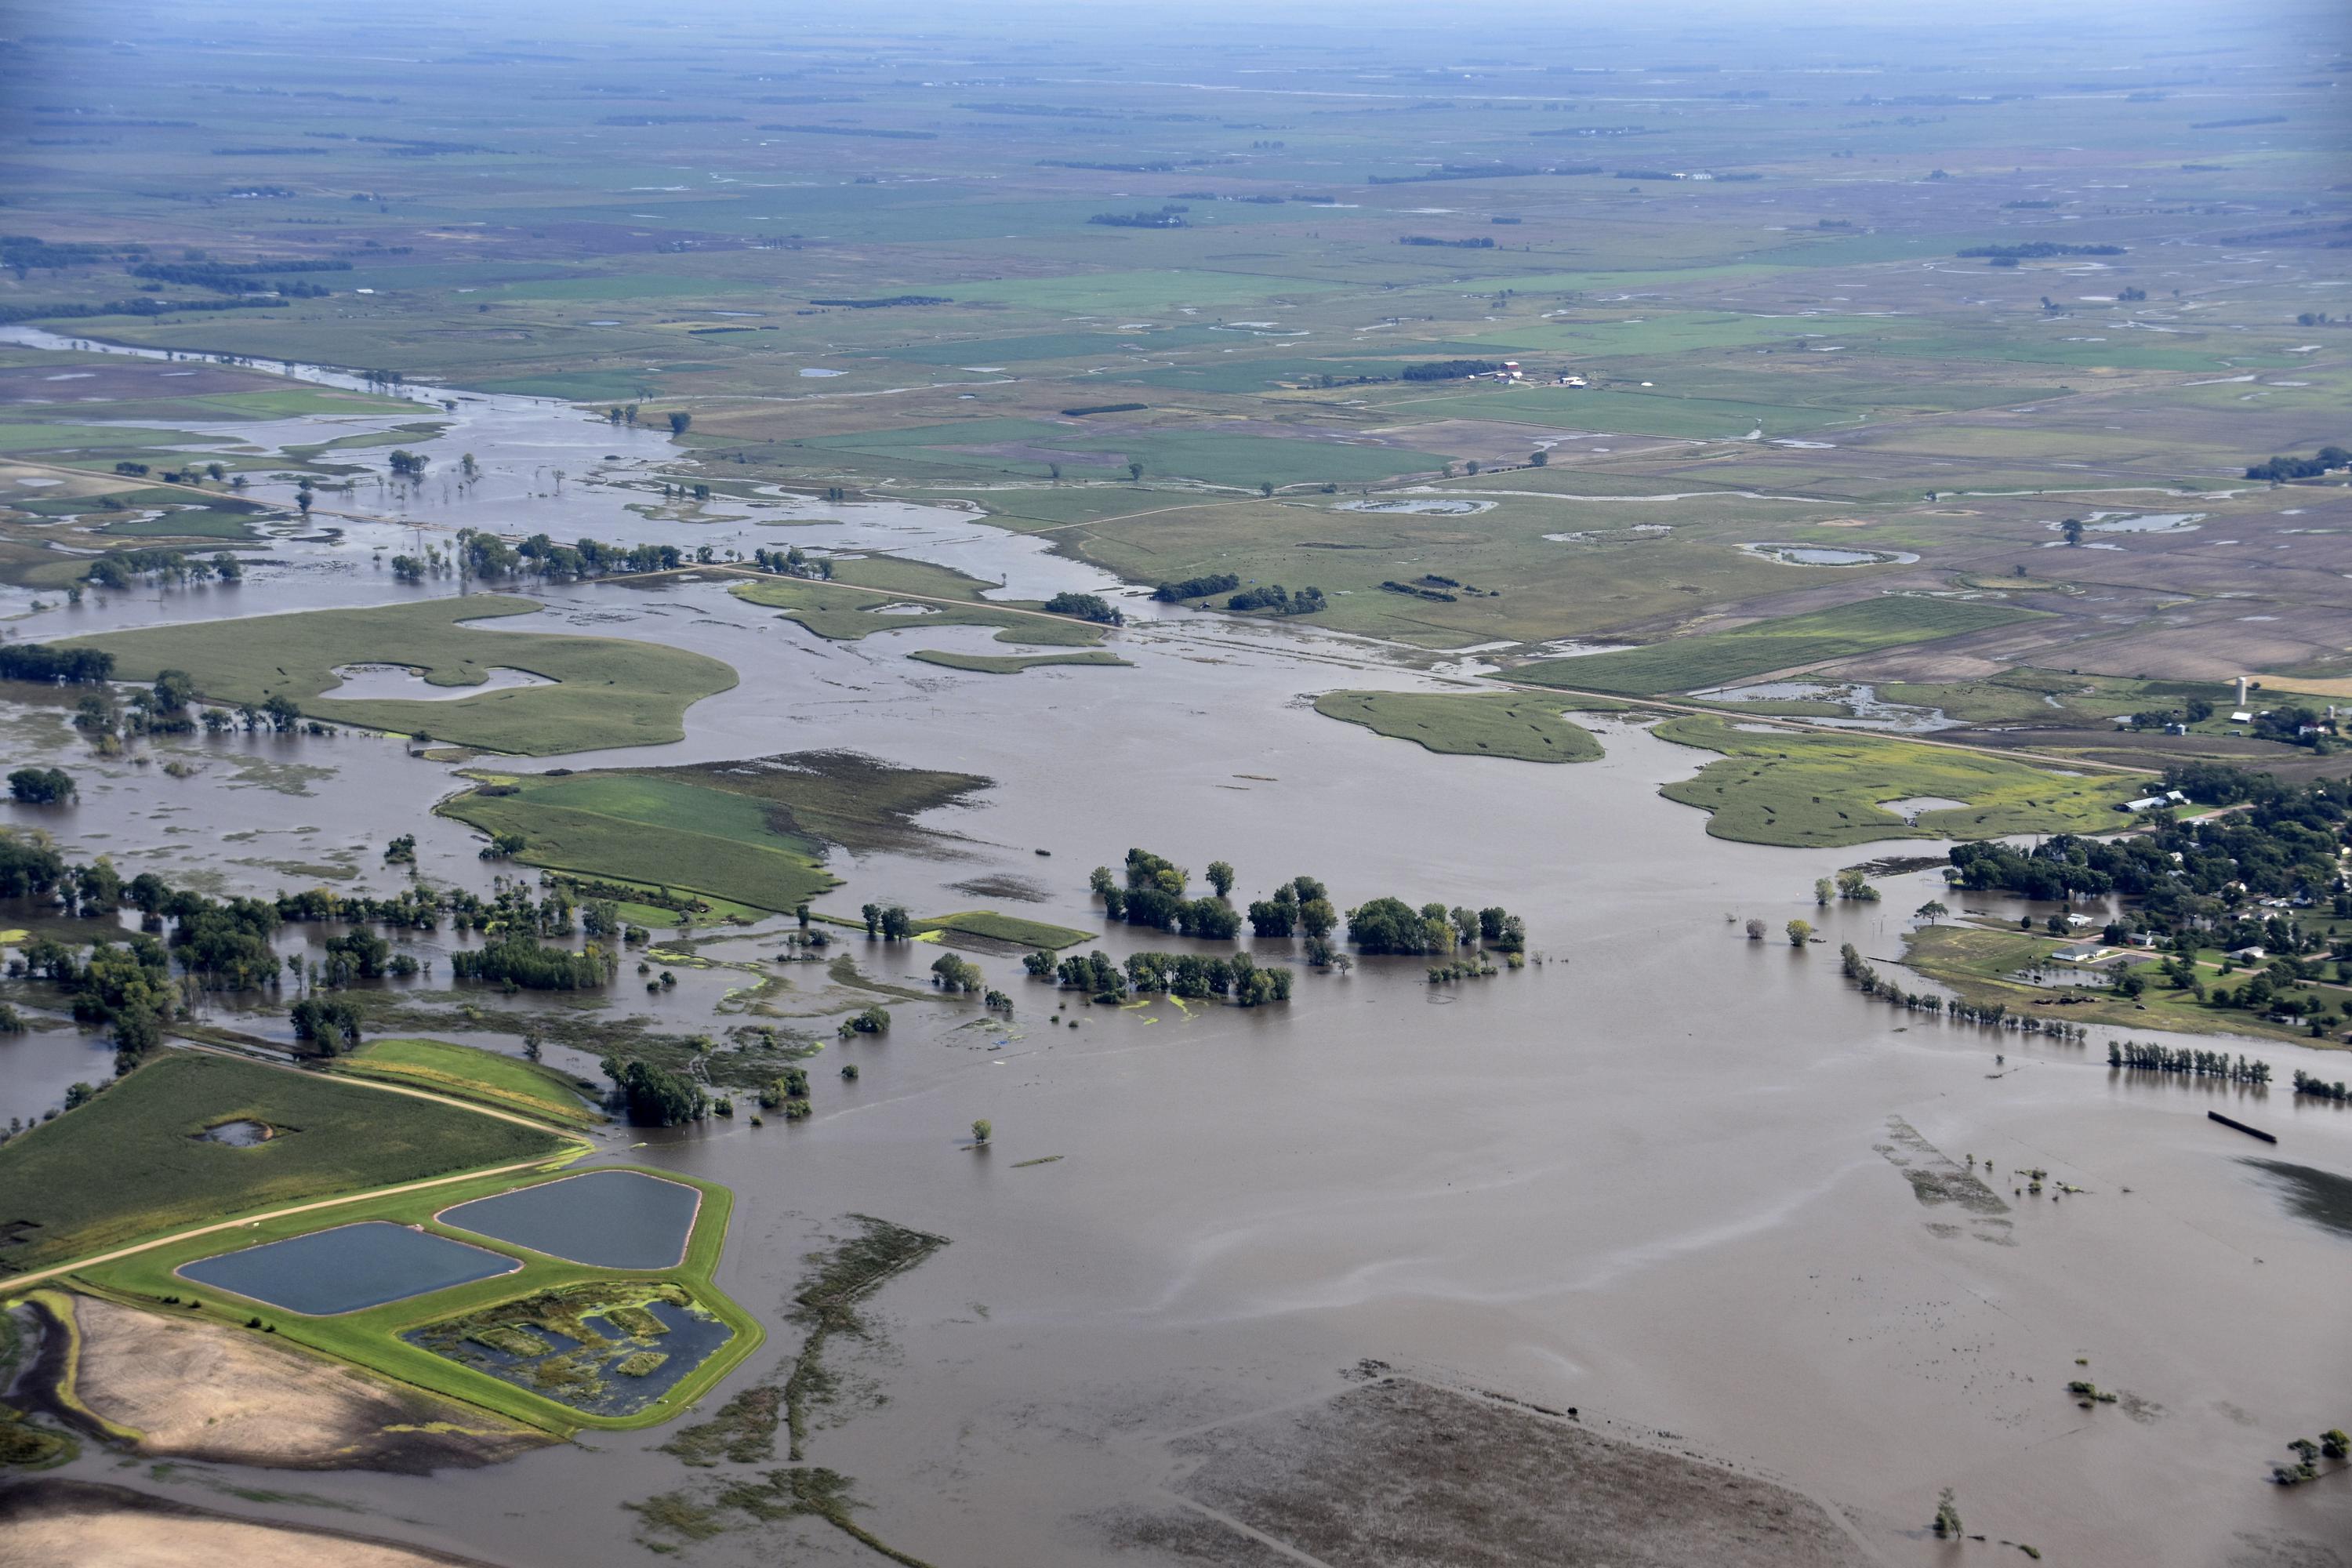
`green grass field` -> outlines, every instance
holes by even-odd
[[[819,637],[836,641],[854,641],[877,633],[950,624],[996,627],[998,642],[1043,646],[1082,647],[1100,643],[1108,628],[1096,625],[975,603],[943,604],[892,596],[894,593],[920,594],[933,597],[970,598],[951,584],[947,592],[909,580],[872,588],[850,584],[770,578],[735,584],[730,592],[750,603],[779,610]],[[898,573],[891,575],[913,579],[918,574]],[[908,608],[919,613],[893,613]]]
[[[1641,648],[1529,664],[1508,672],[1514,680],[1643,696],[1700,689],[1780,670],[1897,646],[1936,640],[2030,618],[2033,613],[1979,602],[1887,595],[1720,632],[1686,636]]]
[[[1449,754],[1481,755],[1543,763],[1597,761],[1604,752],[1591,732],[1560,717],[1565,710],[1620,707],[1606,701],[1549,699],[1521,694],[1449,694],[1340,690],[1318,697],[1314,708],[1324,716],[1367,727],[1382,735],[1412,741],[1433,752]]]
[[[664,1169],[646,1173],[698,1187],[704,1194],[683,1262],[674,1269],[611,1271],[569,1263],[439,1224],[433,1216],[455,1205],[566,1174],[490,1176],[415,1193],[374,1198],[161,1247],[77,1275],[74,1281],[129,1304],[168,1312],[188,1309],[159,1305],[165,1295],[196,1296],[206,1318],[238,1325],[257,1315],[282,1338],[406,1384],[437,1392],[563,1436],[583,1428],[623,1429],[656,1426],[680,1414],[759,1347],[765,1334],[758,1320],[730,1299],[712,1280],[731,1215],[732,1194],[721,1185]],[[607,1416],[585,1414],[409,1343],[398,1336],[415,1328],[551,1289],[589,1282],[659,1279],[678,1283],[734,1331],[731,1338],[669,1392],[633,1415]],[[364,1220],[385,1220],[415,1226],[521,1259],[519,1271],[334,1317],[303,1317],[209,1287],[196,1292],[174,1269],[219,1252]]]
[[[1982,838],[2012,834],[2108,831],[2129,825],[2114,805],[2137,792],[2135,782],[2112,775],[2066,777],[2024,763],[1875,735],[1742,731],[1723,719],[1685,714],[1658,725],[1652,732],[1667,741],[1726,753],[1690,779],[1667,784],[1661,791],[1667,798],[1710,812],[1709,836],[1751,843],[1807,847],[1906,837]],[[1913,823],[1879,806],[1881,802],[1946,798],[1968,803],[1962,807],[1925,809]]]
[[[73,639],[67,645],[101,647],[116,654],[120,679],[149,681],[163,668],[188,670],[205,700],[225,704],[256,703],[282,693],[318,719],[530,756],[674,742],[683,737],[683,714],[694,702],[736,685],[735,671],[718,660],[647,641],[480,630],[462,623],[526,614],[541,607],[527,598],[488,595],[411,602],[380,608],[331,610],[200,623]],[[340,683],[334,668],[361,662],[404,665],[422,671],[428,684],[446,688],[480,684],[491,668],[520,668],[553,680],[556,685],[510,688],[453,701],[338,700],[321,694]]]
[[[751,797],[679,780],[622,773],[581,774],[559,779],[518,778],[518,795],[461,795],[436,808],[488,834],[520,833],[528,844],[518,859],[549,868],[613,878],[662,889],[709,894],[758,910],[785,912],[837,884],[817,863],[822,848],[806,838],[776,826],[772,810]]]
[[[961,671],[997,674],[1017,674],[1032,668],[1059,666],[1132,668],[1132,662],[1103,650],[1057,655],[1015,656],[990,656],[927,649],[911,652],[908,657],[912,660]]]
[[[320,1076],[201,1052],[164,1051],[85,1105],[0,1146],[0,1226],[21,1221],[32,1227],[0,1247],[0,1262],[14,1271],[44,1267],[163,1232],[245,1213],[481,1167],[562,1154],[573,1145],[554,1132]],[[205,1128],[240,1119],[259,1121],[280,1131],[261,1144],[242,1149],[197,1138]]]
[[[1033,949],[1059,950],[1098,939],[1100,934],[989,910],[971,910],[919,920],[915,926],[918,933],[951,931]]]
[[[470,1047],[422,1038],[393,1038],[368,1042],[356,1051],[332,1060],[331,1070],[473,1100],[555,1122],[583,1126],[598,1124],[605,1119],[583,1101],[582,1088],[565,1075],[536,1063]]]

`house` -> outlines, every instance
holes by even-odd
[[[2265,950],[2260,946],[2248,946],[2230,952],[2227,956],[2239,963],[2250,964],[2262,963],[2265,957]]]
[[[2079,928],[2101,924],[2103,923],[2093,917],[2078,913],[2070,913],[2063,918],[2070,927]]]
[[[2116,808],[2135,813],[2166,808],[2174,803],[2165,795],[2159,795],[2134,799]]]
[[[2105,955],[2107,950],[2100,944],[2084,944],[2054,951],[2049,957],[2053,962],[2071,963],[2093,963]]]
[[[2130,935],[2128,940],[2132,946],[2147,949],[2157,948],[2161,939],[2157,933],[2146,932],[2137,932]]]
[[[2229,716],[2230,721],[2235,723],[2251,723],[2254,716],[2251,711],[2242,709],[2232,711]]]
[[[1557,384],[1573,388],[1583,388],[1589,384],[1587,379],[1580,375],[1561,372],[1557,380]]]

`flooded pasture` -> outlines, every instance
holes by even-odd
[[[2294,1551],[2352,1540],[2352,1495],[2306,1488],[2286,1506],[2263,1479],[2287,1437],[2345,1423],[2352,1352],[2305,1327],[2352,1265],[2346,1237],[2245,1172],[2243,1137],[2206,1120],[2216,1107],[2274,1131],[2282,1160],[2328,1175],[2352,1172],[2352,1110],[2287,1093],[2109,1070],[2103,1049],[1927,1019],[1857,995],[1838,974],[1838,943],[1891,968],[1913,907],[1947,890],[1933,869],[1882,877],[1883,902],[1815,908],[1811,885],[1871,851],[1779,849],[1709,839],[1704,816],[1656,795],[1709,759],[1622,721],[1591,720],[1607,754],[1570,767],[1439,755],[1312,712],[1313,695],[1339,688],[1433,689],[1376,646],[1291,625],[1240,625],[1126,599],[1119,675],[1044,668],[1013,680],[909,662],[909,650],[1002,651],[986,628],[908,625],[833,644],[708,582],[539,587],[542,610],[483,626],[647,638],[725,658],[747,679],[690,710],[677,744],[562,757],[567,768],[665,765],[832,748],[992,779],[993,788],[924,820],[943,837],[921,849],[831,850],[831,910],[895,901],[923,916],[973,907],[969,886],[1020,887],[1022,915],[1096,931],[1106,953],[1208,948],[1104,921],[1086,873],[1139,845],[1194,869],[1230,860],[1244,900],[1303,872],[1346,907],[1377,896],[1510,908],[1529,924],[1528,968],[1437,985],[1418,962],[1368,958],[1347,973],[1310,970],[1291,941],[1246,941],[1255,958],[1299,970],[1286,1006],[1097,1005],[1024,976],[1016,954],[966,953],[1014,1003],[1010,1021],[930,987],[931,944],[839,942],[896,1018],[889,1034],[834,1041],[824,964],[771,965],[755,1001],[741,971],[679,967],[676,990],[641,996],[626,979],[580,1014],[702,1031],[720,1006],[810,1034],[811,1118],[614,1132],[612,1155],[729,1185],[738,1196],[718,1283],[774,1334],[706,1404],[784,1376],[806,1256],[862,1214],[951,1239],[876,1295],[881,1334],[846,1349],[847,1391],[810,1439],[811,1460],[855,1479],[862,1528],[929,1563],[1200,1561],[1105,1522],[1164,1497],[1188,1435],[1337,1395],[1368,1359],[1446,1387],[1492,1390],[1752,1469],[1827,1506],[1888,1563],[1942,1562],[1921,1527],[1948,1485],[1977,1523],[2068,1563],[2224,1562],[2248,1536]],[[75,769],[83,800],[65,812],[0,806],[68,851],[244,892],[321,884],[390,894],[409,874],[380,855],[392,834],[415,834],[418,877],[488,890],[478,834],[425,808],[463,781],[375,736],[179,738],[109,760],[19,713],[23,758]],[[37,636],[456,592],[449,583],[398,589],[367,558],[425,521],[625,539],[774,541],[763,523],[679,526],[639,517],[579,453],[622,453],[614,479],[656,469],[668,444],[520,399],[461,399],[454,418],[505,498],[414,495],[337,544],[284,545],[239,588],[115,593],[19,626]],[[517,1568],[615,1561],[631,1501],[687,1479],[658,1430],[557,1447],[481,1471],[305,1478],[373,1532]],[[663,1300],[615,1325],[610,1302],[558,1304],[520,1340],[444,1326],[432,1349],[533,1379],[551,1358],[585,1400],[649,1397],[697,1332],[690,1305]],[[1006,595],[1112,588],[1102,574],[951,508],[793,500],[793,542],[881,545],[1006,583]],[[90,1039],[68,1029],[0,1043],[38,1081],[90,1075]],[[1986,1169],[2001,1215],[1932,1202],[1914,1173]],[[2063,1390],[2080,1358],[2155,1415],[2084,1414]],[[773,1562],[780,1537],[751,1529],[696,1545],[703,1563]],[[1748,918],[1816,921],[1826,947],[1743,941]],[[2287,1043],[2229,1041],[2285,1079],[2313,1054]],[[283,1017],[206,998],[220,1022],[283,1039]],[[790,922],[694,954],[758,963]],[[489,987],[472,1043],[518,1051]],[[2010,1172],[2050,1170],[2079,1193],[2013,1197]],[[1294,1508],[1244,1476],[1215,1494],[1256,1508]],[[528,489],[556,452],[572,475],[560,499]],[[205,1495],[205,1504],[265,1516],[286,1506]],[[221,1468],[233,1484],[266,1491],[268,1472]],[[407,950],[437,958],[450,939],[410,934]]]
[[[402,1225],[367,1220],[198,1259],[178,1268],[179,1277],[283,1310],[312,1316],[328,1316],[358,1310],[514,1271],[521,1266],[511,1258]]]
[[[702,1196],[693,1186],[633,1172],[614,1170],[598,1172],[527,1187],[456,1205],[436,1215],[436,1222],[574,1262],[600,1268],[634,1270],[667,1268],[682,1261]]]

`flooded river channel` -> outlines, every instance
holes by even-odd
[[[683,742],[521,765],[647,765],[837,748],[993,780],[973,805],[932,814],[942,853],[834,856],[831,909],[896,900],[920,913],[990,906],[1096,930],[1086,872],[1140,845],[1194,869],[1230,860],[1243,900],[1304,872],[1346,907],[1382,894],[1523,912],[1539,963],[1486,980],[1432,986],[1416,960],[1300,974],[1287,1006],[1069,1006],[1002,954],[969,953],[1017,1005],[1008,1026],[960,1001],[895,1002],[891,1034],[813,1057],[810,1121],[610,1135],[609,1156],[726,1184],[738,1196],[719,1285],[769,1324],[771,1342],[705,1403],[775,1375],[799,1342],[785,1320],[808,1253],[867,1214],[950,1240],[879,1294],[877,1337],[842,1348],[842,1395],[809,1458],[852,1479],[865,1530],[940,1568],[1104,1562],[1121,1549],[1113,1519],[1167,1505],[1172,1436],[1331,1391],[1362,1360],[1582,1415],[1588,1425],[1736,1465],[1816,1498],[1887,1563],[1946,1562],[1924,1527],[1948,1485],[1973,1531],[2034,1544],[2053,1563],[2322,1563],[2352,1560],[2352,1490],[2264,1483],[2286,1440],[2352,1421],[2352,1348],[2328,1325],[2352,1275],[2352,1237],[2307,1216],[2254,1158],[2352,1173],[2352,1112],[2289,1094],[2113,1074],[2105,1038],[2069,1045],[1927,1019],[1861,998],[1838,975],[1841,942],[1887,965],[1934,871],[1887,877],[1883,904],[1814,909],[1811,883],[1873,853],[1732,845],[1656,790],[1708,760],[1626,722],[1598,722],[1605,759],[1559,767],[1437,755],[1313,712],[1318,691],[1436,683],[1370,643],[1121,603],[1142,618],[1108,644],[1134,666],[966,674],[908,661],[911,648],[1003,652],[985,628],[910,626],[835,645],[704,582],[533,588],[545,609],[484,627],[644,637],[725,658],[742,681],[688,711]],[[454,592],[395,586],[372,556],[420,523],[698,544],[891,547],[1006,583],[1013,596],[1116,584],[956,508],[791,500],[740,524],[655,521],[624,509],[670,447],[529,398],[461,398],[449,433],[418,444],[442,470],[470,449],[497,480],[444,500],[434,487],[330,544],[279,542],[241,585],[114,593],[16,622],[24,637]],[[5,712],[17,760],[70,765],[83,784],[77,808],[0,807],[79,854],[243,892],[320,884],[391,892],[383,843],[413,831],[424,876],[488,889],[474,831],[427,812],[459,779],[382,738],[189,740],[100,762],[48,708]],[[490,1468],[420,1477],[182,1468],[153,1476],[89,1453],[68,1471],[237,1513],[366,1531],[516,1568],[635,1561],[628,1502],[690,1480],[656,1431],[602,1432]],[[95,1039],[56,1032],[0,1043],[0,1116],[35,1114],[108,1059]],[[694,1562],[853,1561],[859,1549],[811,1520],[698,1542]],[[612,1002],[681,1030],[708,1027],[728,980],[683,971],[675,994]],[[920,989],[935,949],[852,942],[867,975]],[[1820,922],[1826,946],[1746,942],[1739,921]],[[1973,1156],[1995,1204],[1954,1201],[1934,1175]],[[2246,1042],[2282,1079],[2343,1059]],[[1113,955],[1183,941],[1118,927],[1099,944]],[[2084,1376],[2128,1398],[2084,1410],[2065,1388]],[[2215,1109],[2276,1132],[2275,1150],[2207,1120]],[[2032,1168],[2083,1191],[2011,1194]],[[554,466],[571,472],[561,499],[531,488]]]

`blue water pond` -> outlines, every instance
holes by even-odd
[[[628,1270],[672,1268],[682,1261],[702,1196],[698,1188],[632,1171],[607,1170],[561,1179],[456,1205],[436,1216],[442,1223],[583,1265]]]
[[[480,1247],[389,1222],[369,1220],[209,1257],[185,1265],[177,1271],[183,1279],[233,1292],[282,1310],[314,1316],[350,1312],[513,1271],[522,1267],[519,1260]]]

